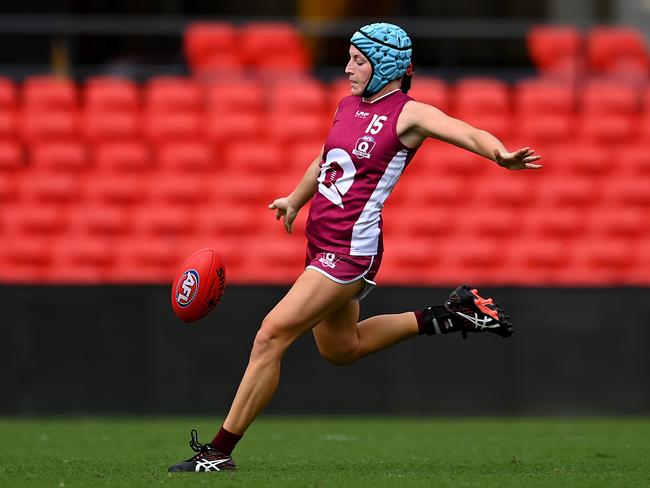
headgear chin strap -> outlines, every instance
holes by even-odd
[[[372,67],[372,75],[361,96],[368,97],[377,93],[391,81],[402,78],[411,64],[412,44],[408,34],[398,26],[390,23],[374,23],[362,27],[354,33],[351,39],[351,44],[359,50],[369,61]]]

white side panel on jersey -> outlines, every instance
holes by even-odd
[[[370,197],[353,228],[350,255],[375,255],[378,249],[380,230],[379,226],[380,218],[380,214],[386,200],[396,184],[404,169],[407,155],[407,150],[403,149],[397,153],[389,163],[377,186]]]

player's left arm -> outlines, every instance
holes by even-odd
[[[540,158],[531,148],[525,147],[510,153],[505,147],[502,142],[489,132],[476,128],[465,122],[447,115],[433,106],[412,101],[405,105],[398,123],[398,132],[400,139],[414,145],[418,145],[429,136],[452,144],[480,155],[495,162],[501,166],[511,170],[524,169],[537,169],[543,166],[536,163]]]

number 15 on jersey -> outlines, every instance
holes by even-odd
[[[387,116],[380,116],[376,114],[373,114],[373,117],[365,131],[365,133],[374,134],[372,135],[379,133],[383,127],[383,123],[387,120]]]

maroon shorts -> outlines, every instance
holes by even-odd
[[[375,256],[354,256],[327,251],[322,250],[308,242],[307,247],[305,263],[306,269],[312,269],[324,275],[333,281],[343,284],[347,284],[352,283],[361,279],[365,280],[365,287],[355,299],[359,300],[363,299],[376,285],[374,279],[380,267],[382,257],[381,253]]]

